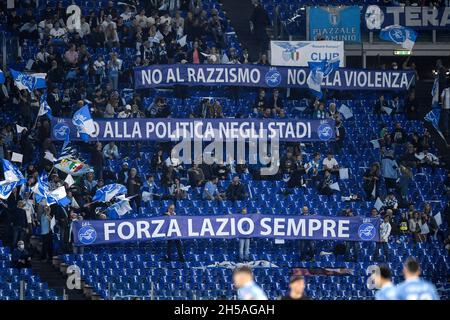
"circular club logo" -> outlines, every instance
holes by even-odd
[[[358,230],[358,234],[360,238],[361,239],[367,241],[372,240],[375,236],[375,226],[371,223],[364,223],[362,224],[361,224]]]
[[[281,81],[281,74],[275,69],[271,69],[266,73],[265,78],[266,84],[271,87],[275,87],[280,85]]]
[[[70,134],[70,129],[67,125],[63,124],[56,124],[53,129],[53,133],[56,139],[64,141],[66,137]]]
[[[96,240],[97,236],[96,230],[91,226],[83,226],[78,232],[78,238],[81,243],[86,245],[91,244]]]
[[[333,131],[330,125],[326,123],[325,123],[323,124],[322,124],[318,127],[317,132],[319,139],[323,141],[327,141],[331,139],[332,137],[332,133]]]
[[[394,28],[389,31],[389,33],[391,37],[394,41],[394,42],[399,43],[403,43],[406,39],[405,40],[405,35],[401,30],[397,29]]]

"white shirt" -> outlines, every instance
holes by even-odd
[[[442,101],[443,99],[442,109],[449,110],[450,110],[450,86],[442,91],[441,95]]]
[[[388,239],[390,235],[392,227],[391,227],[390,223],[386,222],[383,221],[380,226],[380,241],[383,242],[388,242]]]
[[[324,167],[328,169],[332,169],[336,166],[338,166],[338,163],[336,159],[332,157],[330,161],[328,158],[325,158],[322,163]]]

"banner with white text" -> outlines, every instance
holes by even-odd
[[[161,240],[188,239],[210,239],[263,238],[287,239],[324,240],[364,241],[379,241],[380,218],[343,217],[272,215],[251,214],[245,215],[232,214],[220,216],[166,216],[137,219],[77,221],[73,223],[73,231],[74,241],[77,246],[127,242]]]
[[[304,67],[274,67],[249,64],[239,64],[212,65],[202,64],[198,65],[190,64],[176,64],[174,65],[153,65],[134,69],[134,75],[135,89],[169,87],[177,85],[192,86],[237,86],[260,87],[308,88],[307,79],[311,69]],[[408,90],[415,74],[411,71],[386,70],[346,69],[342,68],[323,78],[322,88],[341,90]]]
[[[150,141],[176,141],[185,140],[200,141],[250,139],[278,139],[282,141],[333,141],[335,136],[335,122],[329,119],[319,120],[275,119],[236,119],[232,118],[214,119],[204,119],[188,118],[184,119],[166,118],[135,118],[133,119],[98,119],[94,120],[95,132],[88,141],[136,141],[141,140]],[[70,141],[82,140],[70,118],[54,118],[52,120],[52,140],[66,141],[67,134]]]

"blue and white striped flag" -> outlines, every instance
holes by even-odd
[[[94,122],[90,113],[89,107],[86,105],[73,114],[72,123],[76,126],[77,130],[80,135],[81,139],[86,142],[89,138],[89,136],[92,136],[95,132],[95,127]]]
[[[309,88],[313,93],[316,97],[321,98],[322,96],[321,87],[323,79],[339,68],[340,61],[336,59],[332,60],[325,60],[327,59],[316,62],[308,62],[309,67],[310,71],[309,75],[307,79],[307,84]]]
[[[46,100],[47,98],[47,92],[44,92],[40,99],[40,107],[38,112],[38,116],[40,116],[47,115],[49,119],[52,119],[52,112],[51,108],[48,104]]]
[[[5,77],[4,73],[0,68],[0,84],[6,83],[5,82]]]
[[[31,92],[32,91],[36,89],[39,89],[46,88],[46,73],[39,73],[29,74],[10,69],[11,74],[14,80],[15,85],[21,90],[25,90],[25,89]]]
[[[107,202],[111,201],[114,197],[128,193],[127,192],[127,188],[124,186],[120,184],[109,184],[97,190],[92,200],[95,202],[98,201],[103,202]]]
[[[417,33],[413,29],[405,27],[398,25],[393,25],[383,28],[380,32],[380,39],[393,42],[401,45],[405,49],[412,50],[417,38]]]

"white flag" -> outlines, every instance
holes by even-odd
[[[184,47],[186,45],[187,41],[187,35],[185,35],[176,41],[178,42],[176,43],[180,44],[181,47]]]
[[[57,160],[51,152],[47,151],[45,151],[45,153],[44,158],[52,162],[55,162]]]
[[[339,171],[339,175],[341,180],[344,180],[349,179],[349,169],[347,168],[340,168]]]
[[[369,141],[372,143],[374,149],[379,149],[380,147],[379,141],[376,139],[374,140]]]
[[[67,196],[66,191],[64,186],[61,186],[54,190],[49,193],[49,195],[57,201],[62,199],[66,197]]]
[[[434,216],[434,220],[435,219],[437,225],[440,226],[442,223],[442,217],[440,212],[438,213]]]
[[[338,111],[343,115],[345,119],[349,119],[349,118],[353,117],[353,113],[351,109],[345,105],[344,104],[342,105],[341,106]]]
[[[23,154],[13,152],[12,154],[11,161],[13,162],[17,162],[22,163],[23,159]]]
[[[16,124],[16,127],[17,133],[21,133],[25,130],[27,130],[27,128],[25,127],[19,126],[21,125]]]
[[[382,107],[381,110],[385,112],[389,115],[392,113],[393,109],[388,107]]]
[[[64,182],[68,184],[68,187],[72,186],[75,182],[73,178],[70,174],[68,174],[64,181]]]
[[[56,224],[56,221],[55,216],[53,216],[50,222],[50,227],[52,231],[53,232],[54,232],[54,228]]]
[[[329,185],[330,189],[337,191],[340,191],[340,188],[338,183],[336,182],[333,183]]]
[[[378,209],[377,210],[377,211],[381,211],[380,210],[384,205],[380,198],[378,197],[376,200],[375,205],[374,203],[374,208]]]
[[[430,231],[427,223],[425,223],[421,225],[421,234],[426,234],[430,233]]]

